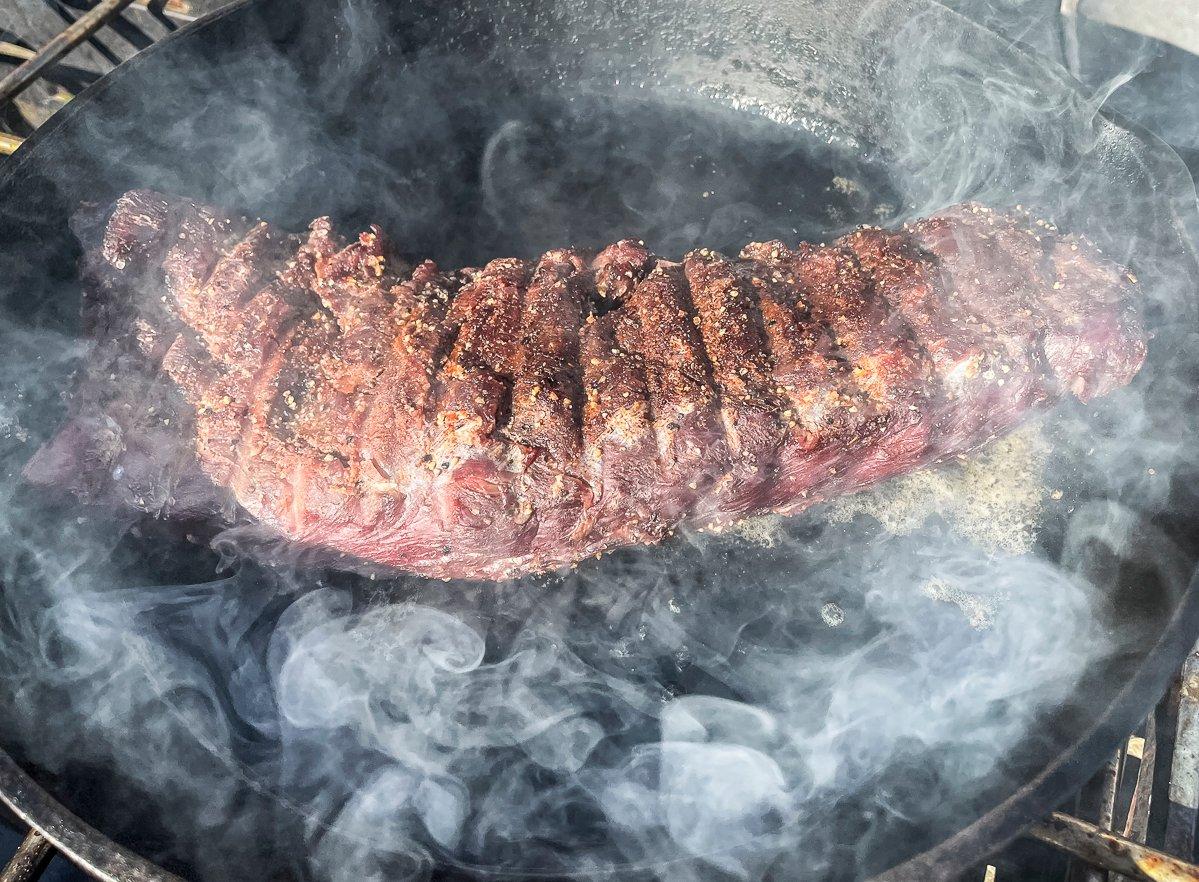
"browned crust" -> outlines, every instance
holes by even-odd
[[[200,470],[258,519],[290,538],[430,575],[496,577],[545,569],[626,543],[656,541],[684,522],[719,527],[754,511],[789,512],[981,443],[1067,391],[1086,401],[1129,380],[1145,355],[1145,335],[1126,271],[1102,258],[1091,244],[1028,217],[963,204],[895,231],[863,227],[828,245],[753,243],[734,260],[702,249],[675,263],[656,259],[640,241],[622,240],[589,259],[571,248],[548,252],[534,264],[503,258],[479,270],[445,272],[429,261],[409,269],[375,227],[346,243],[322,217],[301,240],[194,203],[139,190],[121,197],[88,263],[88,328],[99,337],[91,383],[79,392],[73,432],[40,459],[39,474],[49,474],[107,418],[114,438],[90,444],[111,465],[149,456],[137,435],[176,421]],[[171,380],[140,407],[122,399],[117,365],[139,365]]]
[[[675,506],[685,507],[727,472],[727,443],[719,416],[719,403],[688,294],[686,277],[681,264],[660,261],[628,295],[627,307],[636,327],[635,351],[631,340],[621,341],[640,355],[646,376],[663,482],[669,495],[676,497]]]
[[[556,462],[559,469],[573,466],[580,448],[581,379],[578,348],[579,330],[587,310],[587,292],[584,286],[586,263],[580,254],[571,249],[545,253],[535,268],[523,305],[523,320],[514,372],[510,417],[505,433],[508,438],[536,455],[546,454]]]

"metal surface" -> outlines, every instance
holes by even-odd
[[[921,882],[949,878],[977,859],[1021,833],[1031,819],[1041,815],[1078,786],[1142,718],[1191,641],[1199,615],[1196,586],[1192,583],[1189,590],[1156,619],[1156,639],[1144,647],[1136,665],[1125,671],[1127,675],[1094,709],[1094,716],[1050,762],[966,827],[878,877],[893,882]],[[7,756],[0,756],[0,796],[23,818],[46,832],[49,839],[75,861],[94,870],[101,879],[166,880],[176,878],[111,842],[56,801]],[[21,151],[14,166],[0,174],[0,204],[16,190],[16,179],[53,178],[55,165],[70,153],[70,139],[100,110],[94,101],[119,84],[131,92],[153,80],[155,59],[161,61],[185,41],[213,40],[212,26],[244,14],[254,4],[251,0],[169,38],[85,93],[47,127],[35,134]],[[230,24],[222,33],[226,38],[236,25]],[[121,108],[119,99],[107,106]],[[271,4],[258,0],[263,9]]]
[[[76,46],[85,41],[113,17],[131,4],[134,0],[103,0],[42,47],[30,58],[0,80],[0,105],[8,101],[34,82],[44,70]]]
[[[1035,824],[1030,831],[1031,836],[1061,848],[1098,868],[1144,882],[1199,882],[1199,867],[1117,835],[1099,826],[1055,811],[1046,821]]]
[[[9,862],[0,873],[0,882],[35,882],[55,853],[52,843],[35,827],[26,836]]]
[[[1197,624],[1199,577],[1192,581],[1186,600],[1163,631],[1161,639],[1151,655],[1163,666],[1146,665],[1121,689],[1115,701],[1096,720],[1095,726],[1029,782],[974,823],[909,861],[878,876],[875,882],[920,882],[932,879],[951,879],[974,861],[961,860],[962,853],[976,855],[976,860],[1012,841],[1032,825],[1037,817],[1046,815],[1099,768],[1112,744],[1120,743],[1148,709],[1141,706],[1152,703],[1163,690],[1171,671],[1164,670],[1166,657],[1175,660],[1189,649]],[[945,871],[946,866],[953,866],[954,872]]]
[[[1165,832],[1165,849],[1173,854],[1190,854],[1194,852],[1195,825],[1199,817],[1199,649],[1189,655],[1183,667],[1180,688],[1177,732],[1169,788],[1170,811]]]
[[[1148,0],[1067,0],[1073,3],[1078,13],[1088,18],[1149,36],[1178,46],[1191,52],[1199,53],[1199,21],[1194,4],[1190,2],[1167,3]]]
[[[57,850],[101,882],[180,882],[179,878],[113,842],[65,808],[42,788],[6,754],[0,753],[0,798],[16,815],[34,828]]]

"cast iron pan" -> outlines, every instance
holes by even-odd
[[[181,31],[119,68],[61,112],[0,169],[0,293],[9,327],[70,329],[78,325],[77,244],[67,222],[80,203],[105,203],[129,187],[150,186],[240,208],[294,228],[325,212],[346,226],[378,221],[407,250],[453,266],[570,243],[594,245],[637,234],[668,255],[699,245],[734,250],[747,241],[774,237],[819,239],[855,223],[898,216],[913,207],[1003,192],[1014,202],[1038,182],[1020,178],[1020,157],[992,170],[984,185],[954,189],[941,178],[919,177],[910,166],[931,156],[880,137],[901,111],[886,76],[906,77],[915,59],[896,56],[896,35],[913,20],[925,31],[950,28],[953,49],[976,53],[982,64],[1022,70],[1033,62],[940,7],[898,3],[849,17],[856,3],[775,12],[753,4],[730,11],[705,4],[391,4],[384,0],[299,4],[282,0],[249,0]],[[1190,577],[1199,548],[1195,474],[1181,457],[1167,493],[1129,529],[1122,548],[1090,551],[1076,568],[1104,590],[1102,625],[1111,650],[1089,667],[1063,703],[976,790],[949,800],[942,814],[902,822],[870,852],[846,848],[840,874],[917,882],[951,877],[1010,839],[1076,789],[1150,710],[1197,633],[1199,605]],[[1103,167],[1091,179],[1073,170],[1069,151],[1045,161],[1075,180],[1073,195],[1054,207],[1066,214],[1102,213],[1105,204],[1152,192],[1166,202],[1182,184],[1174,158],[1153,140],[1134,139],[1087,161]],[[1157,251],[1141,254],[1150,274],[1155,262],[1192,274],[1193,262],[1175,203],[1144,216]],[[57,800],[135,850],[152,851],[156,845],[109,823],[74,778],[29,769]],[[1195,364],[1180,355],[1188,328],[1162,330],[1140,382],[1151,396],[1156,378],[1185,376],[1195,390]],[[212,566],[210,558],[146,531],[143,543],[165,542],[166,552],[143,548],[130,567],[186,574]],[[1192,397],[1157,409],[1160,436],[1185,437],[1196,413]],[[1093,476],[1082,476],[1073,490],[1079,506],[1120,496]],[[850,840],[863,821],[845,806],[830,806],[826,823]],[[1069,543],[1064,524],[1047,523],[1039,551],[1052,559]],[[1040,84],[1049,95],[1069,96],[1071,85],[1047,70]],[[971,136],[983,139],[1008,131],[999,117]],[[5,731],[5,746],[18,758],[30,752]],[[945,150],[961,149],[967,135],[949,131]],[[19,799],[37,824],[40,800]],[[835,176],[858,182],[851,190],[829,186]],[[59,414],[49,412],[41,429],[50,432]]]

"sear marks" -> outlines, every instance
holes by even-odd
[[[1133,300],[1119,296],[1128,284],[1135,284],[1135,277],[1112,264],[1089,259],[1090,245],[1077,237],[1070,236],[1052,242],[1047,250],[1052,280],[1045,303],[1051,313],[1042,345],[1044,356],[1059,383],[1064,384],[1080,400],[1085,402],[1110,393],[1130,380],[1147,353],[1146,334],[1142,318]]]
[[[802,246],[791,258],[802,296],[807,300],[813,319],[829,328],[838,351],[850,365],[854,381],[872,400],[880,410],[902,420],[902,411],[929,398],[928,368],[901,315],[894,311],[880,294],[856,253],[847,246],[815,247]]]
[[[731,465],[722,487],[709,495],[714,504],[714,517],[757,507],[759,488],[773,480],[776,457],[783,439],[782,401],[773,378],[773,365],[765,341],[756,289],[741,267],[706,249],[688,254],[683,263],[698,326],[718,394],[720,414]]]
[[[626,337],[618,338],[625,347],[638,354],[644,367],[659,452],[660,482],[664,499],[664,516],[673,520],[728,471],[727,443],[719,415],[719,404],[695,316],[692,311],[685,273],[681,264],[659,261],[629,294],[626,307],[633,320]]]
[[[525,262],[512,259],[490,261],[460,292],[450,305],[446,320],[458,328],[457,337],[442,370],[444,375],[435,417],[448,435],[459,441],[468,451],[475,445],[493,442],[493,433],[508,409],[513,375],[518,365],[519,351],[517,345],[522,325],[522,306],[530,269]]]
[[[780,415],[786,434],[767,504],[772,509],[793,510],[810,505],[818,488],[827,487],[840,470],[839,463],[851,461],[859,449],[880,437],[885,423],[868,394],[853,382],[851,365],[839,357],[830,329],[813,318],[810,303],[803,295],[793,261],[784,259],[790,253],[781,242],[750,244],[741,255],[758,295],[766,344],[772,358],[772,377],[776,394],[782,398]]]
[[[436,474],[432,514],[445,532],[460,538],[464,543],[458,553],[475,556],[518,556],[527,550],[529,517],[518,509],[513,480],[525,465],[495,431],[506,420],[510,409],[513,375],[519,364],[523,301],[531,269],[525,261],[501,258],[488,263],[451,301],[446,320],[458,328],[457,337],[441,370],[441,382],[433,417],[435,428],[427,466]]]
[[[597,255],[592,264],[596,290],[600,297],[602,305],[613,306],[625,303],[636,286],[654,266],[655,260],[642,241],[625,239],[607,247]]]
[[[577,460],[580,440],[577,412],[581,406],[578,352],[578,333],[585,314],[586,296],[581,277],[587,265],[579,254],[571,250],[560,250],[545,254],[536,266],[524,301],[522,326],[512,394],[510,419],[505,431],[508,438],[527,450],[530,457],[535,459],[547,456],[561,469]]]
[[[451,300],[463,283],[463,277],[444,273],[431,261],[425,261],[414,269],[408,278],[392,287],[387,293],[392,313],[387,323],[395,329],[392,337],[380,353],[381,368],[368,399],[365,420],[359,439],[359,454],[375,475],[367,474],[366,481],[378,492],[399,492],[397,476],[403,473],[427,440],[426,426],[433,407],[434,376],[458,327],[445,319]]]
[[[582,415],[583,452],[581,468],[588,481],[593,502],[573,538],[585,546],[602,545],[607,537],[625,531],[638,542],[659,538],[670,522],[660,511],[658,487],[663,483],[644,363],[638,348],[628,346],[640,338],[634,321],[629,313],[620,310],[591,319],[582,330],[580,349],[583,372],[584,405]]]
[[[893,233],[876,228],[863,228],[843,239],[870,278],[875,292],[910,329],[912,337],[926,359],[943,395],[934,417],[937,437],[951,439],[947,445],[961,450],[971,440],[987,439],[998,409],[1009,402],[1020,378],[1032,375],[1024,367],[1034,352],[1008,352],[984,316],[960,299],[952,298],[953,288],[942,267],[905,232]],[[1026,409],[1029,403],[1027,395],[1013,404],[1020,409]],[[1007,425],[1011,421],[1000,416],[998,424]]]
[[[845,243],[814,247],[804,244],[793,250],[779,243],[771,243],[750,253],[766,262],[765,269],[777,274],[802,302],[811,321],[826,328],[832,344],[831,353],[848,367],[835,405],[840,425],[849,431],[848,446],[857,449],[852,457],[833,457],[820,463],[825,472],[822,496],[869,484],[911,469],[928,458],[932,417],[939,392],[927,359],[913,340],[909,326],[881,295],[856,253]]]
[[[590,259],[572,248],[550,251],[534,262],[500,258],[479,269],[445,270],[430,261],[407,265],[376,226],[345,241],[323,217],[298,238],[197,203],[142,190],[125,194],[104,216],[88,211],[75,225],[86,242],[84,326],[95,341],[66,426],[25,467],[28,479],[154,513],[245,511],[266,535],[322,550],[353,566],[400,568],[439,578],[504,578],[553,569],[620,546],[659,541],[681,526],[718,529],[750,514],[789,512],[975,447],[1068,393],[1085,402],[1130,382],[1146,355],[1146,335],[1132,277],[1086,241],[1026,215],[966,203],[892,231],[863,227],[827,245],[753,243],[734,259],[702,249],[675,263],[656,258],[641,241],[622,239]]]
[[[535,556],[554,549],[563,534],[571,531],[581,518],[583,507],[590,503],[590,486],[580,474],[580,414],[583,406],[579,350],[579,332],[589,299],[587,263],[577,251],[566,249],[546,253],[536,265],[523,303],[523,322],[518,344],[509,419],[503,434],[515,447],[523,472],[516,482],[518,524],[535,520],[536,533],[531,551]]]

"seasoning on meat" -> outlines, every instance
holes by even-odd
[[[1132,277],[1081,238],[974,204],[958,205],[894,231],[861,228],[828,245],[754,243],[735,258],[700,249],[676,263],[653,256],[641,242],[623,240],[592,257],[573,249],[552,250],[535,262],[499,258],[482,268],[445,272],[429,261],[410,268],[375,227],[346,244],[322,218],[301,238],[190,201],[134,190],[117,201],[85,259],[85,327],[96,340],[86,375],[73,396],[71,421],[26,467],[29,479],[165,514],[233,501],[269,532],[355,560],[442,578],[507,578],[558,568],[620,546],[658,542],[682,524],[718,530],[756,513],[789,513],[979,446],[1067,394],[1086,402],[1129,382],[1146,357],[1146,339]]]

